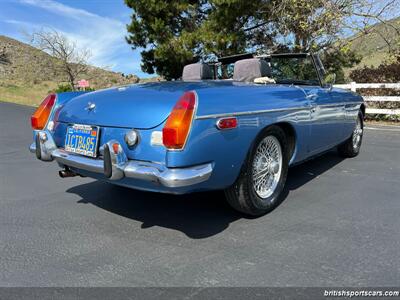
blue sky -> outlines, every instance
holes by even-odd
[[[154,76],[142,72],[140,68],[140,50],[132,50],[125,40],[126,26],[130,21],[131,10],[124,4],[123,0],[0,0],[0,34],[8,36],[22,41],[27,42],[26,34],[45,27],[51,27],[63,33],[70,39],[76,42],[78,46],[91,48],[92,56],[89,62],[93,65],[101,67],[107,67],[113,70],[127,74],[135,74],[141,77]]]

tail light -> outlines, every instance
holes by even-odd
[[[196,97],[195,92],[192,91],[184,93],[175,105],[170,115],[167,120],[166,124],[163,129],[163,143],[166,148],[171,149],[182,149],[185,144],[190,130],[195,109],[196,105]]]
[[[43,101],[31,117],[31,125],[33,129],[40,130],[44,128],[50,115],[52,109],[55,103],[56,95],[54,94],[49,94]]]

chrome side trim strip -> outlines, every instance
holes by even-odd
[[[305,110],[309,110],[311,106],[306,106],[304,107],[298,107],[282,108],[263,110],[248,111],[238,112],[225,113],[196,116],[196,120],[210,119],[226,117],[235,116],[251,115],[256,114],[270,113],[286,111]],[[332,103],[320,105],[314,105],[316,106],[325,107],[332,106],[353,105],[357,104],[361,104],[363,102],[341,102],[339,103]]]
[[[254,114],[271,113],[276,112],[287,111],[302,110],[311,109],[308,107],[294,107],[292,108],[284,108],[272,109],[264,110],[250,111],[236,112],[228,113],[212,114],[206,115],[196,116],[196,120],[208,119],[213,118],[217,118],[233,116],[251,115]]]
[[[352,105],[361,104],[365,102],[363,101],[359,101],[355,102],[345,102],[342,104],[347,105]]]
[[[320,104],[321,105],[317,104],[311,106],[327,107],[334,107],[338,106],[353,105],[360,104],[363,102],[339,102],[341,103],[336,103]]]

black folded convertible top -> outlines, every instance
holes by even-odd
[[[267,59],[267,60],[274,57],[278,57],[276,58],[282,57],[293,58],[298,57],[302,58],[307,56],[311,54],[307,53],[282,53],[274,54],[260,55],[256,55],[253,53],[242,53],[244,54],[239,54],[218,58],[218,63],[225,65],[234,63],[239,60],[251,58],[256,57]]]
[[[243,54],[239,54],[218,58],[218,62],[223,64],[224,65],[234,63],[239,60],[251,58],[255,57],[253,53],[245,53]]]

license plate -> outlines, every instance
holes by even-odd
[[[67,127],[67,131],[65,141],[65,151],[92,157],[97,157],[97,146],[99,130],[99,127],[86,125],[75,124]]]

